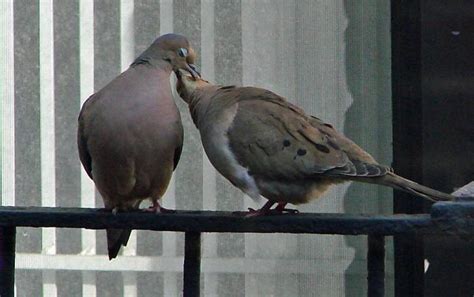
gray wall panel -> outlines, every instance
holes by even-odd
[[[56,205],[64,207],[80,207],[80,165],[77,161],[77,146],[76,142],[77,120],[77,109],[80,100],[79,69],[79,32],[78,3],[70,1],[54,1],[54,56],[55,62],[54,66],[55,80],[55,122],[56,162]],[[80,253],[80,230],[66,230],[58,229],[58,253]]]
[[[241,85],[243,72],[242,67],[242,54],[241,1],[229,1],[217,0],[215,3],[214,15],[215,13],[215,35],[214,39],[215,53],[215,76],[217,84],[228,85]],[[217,209],[224,210],[238,211],[243,210],[244,200],[242,192],[234,187],[225,179],[217,173],[216,180]],[[221,257],[240,257],[245,255],[245,237],[241,234],[218,234],[217,239],[217,254]],[[244,296],[245,280],[244,275],[232,274],[219,274],[217,278],[218,285],[217,289],[220,296]]]
[[[154,273],[142,272],[138,274],[138,297],[161,296],[165,296],[163,290],[164,286],[163,281],[163,273]]]
[[[15,53],[15,126],[16,137],[15,142],[16,158],[15,162],[16,178],[16,204],[26,206],[41,205],[40,145],[39,118],[40,114],[39,93],[39,27],[38,2],[26,1],[14,1],[14,19],[15,37],[14,41]],[[36,229],[24,228],[20,234],[22,234],[17,243],[19,251],[38,252],[41,248],[41,231]]]
[[[159,35],[160,31],[160,5],[159,1],[153,0],[135,0],[134,5],[135,5],[134,12],[134,22],[135,52],[136,57],[143,52]]]
[[[176,207],[180,209],[202,209],[202,147],[199,134],[189,114],[187,106],[183,101],[177,98],[176,102],[180,109],[185,133],[183,149],[179,165],[176,170]],[[174,32],[185,35],[194,49],[199,55],[200,49],[200,1],[192,1],[179,0],[174,1],[173,12],[173,20]],[[199,57],[195,64],[199,67],[200,63]]]
[[[80,207],[80,165],[77,161],[76,133],[77,129],[77,112],[80,100],[79,71],[79,7],[78,2],[70,1],[53,1],[54,9],[54,61],[55,110],[56,174],[56,205],[64,207]],[[57,253],[76,254],[81,251],[81,243],[80,230],[72,229],[57,229]],[[59,296],[81,296],[81,283],[76,281],[82,277],[80,272],[72,271],[62,271],[56,274]]]
[[[15,162],[16,186],[15,193],[17,205],[41,205],[40,153],[39,108],[39,28],[38,1],[19,0],[14,2],[14,45],[15,51],[14,55],[15,81]],[[32,296],[41,290],[42,277],[39,271],[19,271],[16,276],[18,289],[17,293],[19,297]],[[17,252],[41,252],[41,230],[30,228],[17,228]]]
[[[99,90],[102,88],[120,73],[120,0],[102,0],[94,2],[94,40],[95,52],[94,89]]]
[[[202,174],[202,147],[199,134],[193,123],[188,111],[186,104],[178,98],[175,99],[181,114],[184,130],[184,136],[183,149],[179,164],[175,171],[176,187],[176,209],[202,209],[202,195],[203,191]],[[199,54],[201,46],[200,39],[201,16],[200,11],[201,4],[199,0],[190,1],[182,0],[173,1],[173,22],[174,32],[186,36],[194,49]],[[184,255],[184,237],[179,233],[177,243],[177,255]],[[199,67],[200,65],[200,57],[194,63]]]
[[[122,278],[120,272],[97,272],[97,296],[112,297],[123,296],[123,283]]]

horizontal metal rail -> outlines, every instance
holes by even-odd
[[[153,214],[139,211],[113,214],[102,210],[86,208],[13,207],[0,207],[0,226],[9,227],[53,227],[94,229],[117,228],[126,228],[144,230],[187,232],[226,232],[249,233],[299,233],[322,234],[359,235],[365,234],[384,235],[386,236],[414,232],[424,234],[430,234],[443,233],[449,225],[450,230],[462,229],[469,233],[474,230],[474,224],[471,216],[474,211],[474,202],[440,202],[433,205],[432,214],[408,215],[365,215],[304,213],[296,214],[274,215],[246,218],[241,213],[200,211],[180,211],[170,214]]]
[[[80,208],[14,207],[0,207],[0,281],[0,296],[13,296],[15,241],[15,227],[55,227],[97,229],[116,228],[124,228],[146,230],[185,232],[184,287],[184,296],[199,296],[199,285],[201,254],[201,232],[293,233],[356,235],[368,235],[368,296],[379,297],[384,295],[384,263],[385,257],[384,236],[412,233],[423,234],[457,234],[463,237],[471,237],[474,233],[474,201],[467,198],[455,202],[441,202],[433,204],[431,214],[409,215],[385,215],[319,214],[309,213],[274,215],[255,217],[244,217],[243,213],[200,211],[180,211],[170,214],[155,214],[138,211],[113,214],[104,210]]]

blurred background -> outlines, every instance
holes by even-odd
[[[78,207],[102,207],[102,200],[81,168],[76,147],[77,116],[83,101],[123,71],[159,35],[171,32],[180,33],[188,37],[199,56],[197,62],[204,78],[219,84],[247,85],[264,87],[284,96],[310,113],[331,123],[363,147],[382,163],[390,165],[392,156],[390,1],[369,0],[100,0],[61,1],[45,0],[0,0],[1,196],[2,205]],[[17,228],[16,296],[179,296],[182,289],[183,235],[179,233],[134,231],[128,246],[117,259],[109,262],[106,255],[105,231]],[[203,234],[202,296],[366,296],[366,236],[228,234]],[[175,95],[185,125],[185,143],[180,163],[164,199],[164,206],[178,209],[235,211],[258,206],[215,172],[203,152],[199,136],[183,102]],[[337,187],[320,200],[297,207],[303,212],[387,214],[392,212],[392,191],[371,185],[345,185]],[[393,251],[391,241],[387,245],[386,296],[393,296]]]

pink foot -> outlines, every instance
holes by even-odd
[[[299,211],[295,209],[284,208],[288,204],[285,202],[278,202],[278,205],[273,209],[270,208],[277,202],[274,202],[268,201],[263,207],[257,210],[250,208],[249,208],[247,214],[246,212],[245,217],[253,217],[269,215],[276,214],[282,214],[284,213],[295,214],[299,213]]]
[[[271,208],[275,203],[276,202],[268,201],[267,201],[262,208],[261,208],[257,210],[250,208],[248,208],[248,212],[243,216],[247,217],[252,217],[263,216],[267,215],[271,213]]]
[[[143,209],[144,212],[161,213],[174,213],[177,211],[169,209],[168,209],[161,206],[158,201],[153,201],[153,205],[148,208]]]
[[[288,204],[285,202],[279,202],[277,206],[273,209],[279,213],[283,213],[285,212],[291,214],[296,214],[300,212],[296,209],[292,209],[286,208],[284,207]]]
[[[248,213],[247,211],[244,215],[244,217],[248,218],[249,217],[255,217],[268,215],[271,211],[272,210],[264,210],[260,209],[256,210],[252,208],[248,208]]]

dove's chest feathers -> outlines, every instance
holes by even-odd
[[[196,106],[195,115],[197,119],[196,123],[200,132],[204,148],[209,159],[216,169],[234,185],[239,188],[248,195],[255,200],[259,199],[259,191],[254,179],[249,173],[248,168],[243,167],[237,160],[230,147],[228,135],[228,130],[230,129],[235,118],[239,107],[237,101],[236,103],[223,105],[217,104],[207,104],[205,110],[199,110],[199,106]]]

